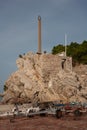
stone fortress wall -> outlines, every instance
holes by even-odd
[[[40,60],[39,58],[41,65],[42,71],[46,71],[47,72],[48,71],[50,73],[55,73],[60,71],[61,70],[68,71],[72,71],[72,58],[70,57],[66,57],[63,55],[58,55],[60,54],[55,55],[51,54],[43,54],[41,55],[40,56]]]

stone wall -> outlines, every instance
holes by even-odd
[[[45,71],[51,73],[55,73],[56,71],[56,73],[60,71],[60,70],[64,70],[67,71],[65,70],[70,71],[72,70],[72,58],[70,57],[66,57],[66,58],[63,56],[48,54],[43,54],[41,55],[40,56],[40,60],[42,71]]]

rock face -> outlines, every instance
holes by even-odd
[[[74,101],[81,101],[85,102],[87,99],[87,77],[86,73],[82,78],[82,75],[74,72],[76,71],[71,71],[71,58],[67,57],[66,59],[65,57],[60,55],[44,54],[34,54],[30,52],[25,55],[20,56],[17,60],[16,62],[17,64],[18,70],[11,75],[5,83],[6,89],[5,93],[4,91],[4,96],[2,102],[6,103],[23,102],[31,102],[33,103],[46,101],[57,100],[62,100],[63,102]]]

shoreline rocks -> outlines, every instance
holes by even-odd
[[[21,57],[18,58],[16,62],[17,64],[18,70],[11,75],[5,83],[6,88],[7,88],[4,94],[2,102],[4,103],[23,102],[31,102],[33,103],[46,101],[57,100],[61,100],[65,102],[74,101],[79,101],[86,102],[87,100],[87,76],[86,74],[83,79],[81,76],[73,70],[72,72],[70,69],[70,62],[66,67],[66,62],[68,63],[69,61],[69,56],[64,63],[64,66],[62,66],[62,63],[64,59],[65,58],[58,55],[46,54],[42,54],[40,55],[29,52]],[[19,102],[18,100],[19,98]]]

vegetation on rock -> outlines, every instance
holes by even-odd
[[[76,42],[71,42],[69,46],[68,44],[66,47],[67,49],[66,54],[67,52],[67,56],[72,56],[73,61],[73,65],[77,64],[78,62],[78,64],[82,63],[83,64],[87,64],[87,41],[84,41],[80,44]],[[60,44],[58,45],[53,47],[52,52],[52,54],[55,54],[60,53],[64,51],[65,51],[65,46]]]
[[[8,88],[5,84],[4,86],[4,90],[5,92]]]

